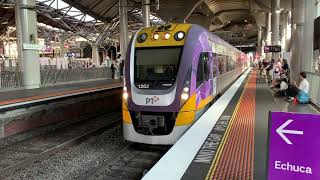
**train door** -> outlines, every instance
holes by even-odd
[[[209,58],[212,58],[211,53],[207,52],[203,52],[200,54],[200,58],[198,63],[197,72],[197,81],[196,86],[197,84],[198,93],[199,97],[198,98],[199,100],[203,100],[209,96],[210,94],[211,96],[211,84],[212,74],[210,68],[210,64],[211,62]]]
[[[211,53],[211,57],[210,61],[213,63],[211,63],[212,79],[212,94],[214,97],[217,93],[217,78],[219,74],[219,59],[217,54],[215,53]]]

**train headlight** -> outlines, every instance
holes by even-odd
[[[184,92],[181,94],[181,99],[185,101],[189,98],[189,97],[188,93]]]
[[[186,82],[185,80],[183,91],[182,89],[181,98],[181,103],[180,101],[181,104],[179,105],[183,105],[189,98],[189,89],[190,91],[189,87],[189,83],[191,83],[187,80]]]
[[[184,87],[183,90],[183,91],[187,93],[188,91],[189,93],[189,88],[188,87]]]
[[[154,33],[156,34],[153,34],[153,39],[155,40],[159,39],[160,35],[158,33]]]
[[[169,39],[170,38],[170,34],[169,33],[165,33],[163,37],[165,40]]]
[[[126,101],[128,97],[129,96],[127,92],[125,92],[123,93],[123,97]]]
[[[185,36],[185,32],[181,31],[177,31],[179,32],[175,33],[174,38],[177,42],[178,41],[182,40]]]
[[[137,38],[139,39],[137,39],[139,43],[143,43],[147,38],[149,36],[145,33],[143,33]]]
[[[129,95],[127,91],[127,87],[125,85],[123,88],[123,97],[126,101]]]

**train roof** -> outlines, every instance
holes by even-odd
[[[209,32],[214,39],[218,41],[217,42],[225,46],[226,47],[242,53],[244,52],[242,52],[238,49],[227,42],[225,41],[221,38],[212,32]]]
[[[203,31],[207,32],[207,33],[210,37],[210,39],[219,44],[227,48],[240,53],[244,53],[239,50],[212,32],[209,31],[203,27],[197,24],[175,23],[171,23],[169,24],[153,27],[143,28],[139,30],[139,35],[143,33],[149,33],[147,34],[154,32],[158,33],[159,32],[163,32],[163,30],[169,30],[174,32],[181,31],[181,30],[185,32],[189,33],[189,29],[193,27],[201,29]],[[137,46],[135,47],[141,47],[148,46],[151,44],[149,43],[139,43],[135,45]],[[162,41],[149,41],[152,42],[154,45],[161,46]],[[184,41],[174,41],[174,43],[184,44]]]

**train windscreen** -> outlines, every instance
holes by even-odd
[[[136,49],[135,54],[134,80],[137,88],[142,89],[167,89],[173,86],[176,80],[181,53],[183,47],[171,47],[161,48],[150,48]]]

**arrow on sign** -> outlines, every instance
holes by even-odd
[[[286,134],[290,134],[303,135],[303,131],[291,130],[287,130],[283,129],[285,128],[292,122],[294,121],[290,119],[288,120],[277,129],[276,131],[280,136],[286,143],[291,145],[293,143],[284,135]]]

